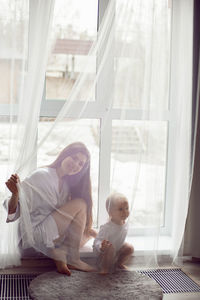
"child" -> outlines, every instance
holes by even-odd
[[[132,254],[134,250],[132,244],[124,243],[127,233],[127,226],[126,222],[125,222],[129,215],[129,207],[127,198],[123,195],[118,193],[114,193],[109,196],[106,201],[106,208],[110,218],[109,222],[101,226],[98,234],[94,241],[93,248],[94,252],[97,254],[100,268],[100,274],[107,274],[112,266],[116,265],[117,267],[122,269],[126,269],[126,266],[124,264]]]

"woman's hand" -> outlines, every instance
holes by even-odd
[[[20,180],[18,175],[16,174],[12,174],[5,184],[6,184],[7,187],[13,195],[14,196],[18,196],[18,191],[17,184]]]
[[[11,214],[15,213],[18,204],[19,198],[17,184],[20,180],[17,174],[12,174],[10,178],[8,179],[6,183],[5,183],[8,188],[12,194],[12,195],[9,201],[8,206],[8,213]]]

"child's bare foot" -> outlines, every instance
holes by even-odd
[[[92,272],[97,270],[95,268],[80,260],[78,260],[78,261],[70,263],[69,265],[68,263],[68,268],[73,270],[77,270],[87,272]]]
[[[71,273],[66,263],[61,261],[57,261],[55,260],[56,267],[58,272],[62,274],[65,274],[69,276],[71,275]]]

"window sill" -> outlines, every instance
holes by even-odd
[[[126,238],[126,241],[134,246],[135,251],[134,252],[134,256],[147,255],[153,253],[155,250],[157,254],[167,255],[170,254],[171,245],[172,241],[170,236],[160,236],[157,244],[155,237],[147,236],[146,237],[142,236],[134,236],[130,237],[130,236]],[[90,239],[85,246],[80,249],[80,253],[81,257],[94,257],[93,249],[92,247],[94,239]]]

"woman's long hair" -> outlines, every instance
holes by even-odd
[[[64,176],[63,180],[66,181],[69,186],[70,190],[71,199],[77,198],[81,198],[86,202],[87,206],[87,218],[86,222],[85,233],[88,234],[92,226],[92,195],[91,190],[90,167],[90,154],[88,150],[84,144],[80,142],[76,142],[69,145],[61,151],[61,152],[56,159],[52,164],[48,165],[48,167],[55,168],[55,169],[59,168],[63,160],[67,157],[75,154],[79,152],[83,153],[86,157],[87,159],[83,167],[79,173],[72,175],[68,175]]]

